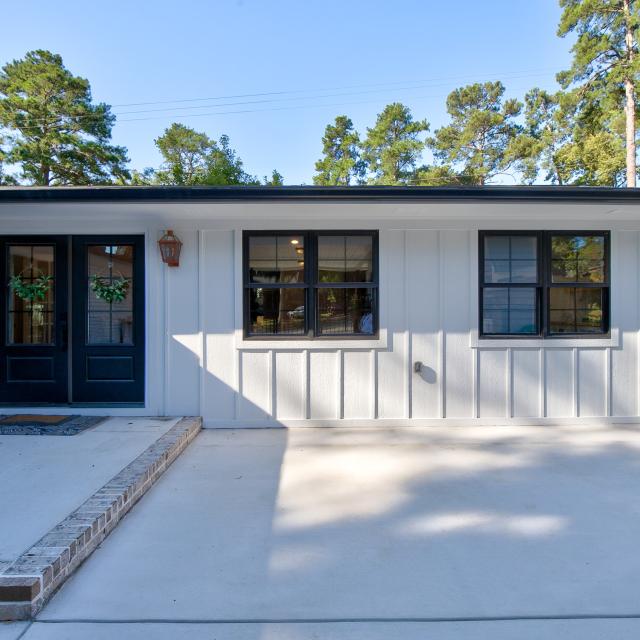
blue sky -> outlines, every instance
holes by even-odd
[[[416,118],[427,118],[433,129],[446,123],[445,98],[452,89],[472,82],[502,79],[510,96],[520,97],[532,86],[555,88],[555,72],[568,66],[570,42],[555,35],[560,11],[557,0],[479,0],[386,2],[381,0],[271,0],[201,0],[93,3],[73,0],[28,0],[3,6],[0,63],[20,57],[30,49],[45,48],[61,54],[69,70],[90,80],[95,100],[110,103],[118,117],[113,141],[128,147],[132,167],[158,166],[160,159],[153,141],[171,122],[178,121],[216,137],[226,132],[249,172],[263,177],[277,167],[288,184],[312,183],[315,160],[320,157],[323,128],[338,114],[348,114],[362,135],[386,104],[399,100],[410,106]]]

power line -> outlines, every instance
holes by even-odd
[[[377,100],[364,100],[362,101],[354,101],[334,103],[317,104],[276,107],[272,107],[264,109],[251,109],[227,111],[217,111],[202,113],[194,113],[179,115],[150,116],[138,118],[127,118],[118,120],[119,123],[130,122],[137,122],[155,120],[188,118],[221,115],[227,115],[276,111],[291,110],[308,109],[330,107],[338,107],[365,104],[374,104],[380,102]],[[437,98],[441,97],[439,93],[430,95],[407,96],[409,99],[418,100]]]
[[[346,85],[321,89],[304,89],[282,90],[269,92],[240,94],[199,98],[192,98],[129,103],[114,104],[113,107],[123,107],[192,102],[197,102],[221,100],[267,96],[282,95],[296,93],[307,93],[317,91],[333,91],[357,88],[387,86],[394,86],[399,84],[418,83],[426,83],[457,80],[469,78],[476,78],[480,75],[505,78],[514,74],[529,73],[548,73],[556,71],[550,68],[544,69],[535,69],[498,73],[467,74],[455,76],[455,75],[415,80],[408,80],[380,83],[371,83],[351,85]]]
[[[142,113],[168,112],[188,109],[213,108],[259,104],[296,100],[315,100],[341,96],[359,95],[384,92],[385,88],[373,90],[332,94],[300,96],[250,101],[243,101],[231,103],[223,103],[216,105],[197,105],[186,107],[175,107],[164,109],[152,109],[115,113],[111,114],[115,116]],[[355,101],[343,103],[329,104],[300,105],[293,107],[276,107],[268,109],[225,111],[216,111],[204,113],[191,113],[185,114],[181,117],[196,117],[212,115],[221,115],[275,111],[292,109],[342,106],[347,106],[351,104],[367,104],[378,101]],[[50,127],[55,130],[86,120],[99,119],[103,118],[104,114],[87,114],[72,118],[66,123],[60,122]],[[177,117],[178,116],[151,116],[143,118],[131,118],[117,119],[117,122],[141,121]],[[451,83],[447,82],[439,85],[429,84],[401,87],[394,91],[406,91],[415,89],[442,86],[446,86]],[[513,74],[505,79],[518,79],[546,75],[546,73]],[[287,92],[272,92],[268,94],[244,94],[247,95],[281,95]],[[413,97],[419,99],[441,97],[438,95]],[[34,126],[21,129],[26,130],[37,131],[38,127]],[[35,121],[43,122],[47,120],[43,118]],[[151,102],[139,104],[157,104]],[[375,86],[373,85],[361,85],[365,86]]]
[[[196,105],[184,107],[177,107],[131,111],[125,111],[114,114],[115,116],[143,113],[166,112],[171,111],[179,111],[191,109],[198,109],[216,107],[236,106],[248,104],[259,104],[288,101],[301,100],[322,99],[326,98],[368,94],[385,92],[387,89],[374,89],[364,91],[348,92],[318,95],[285,97],[281,98],[223,103],[216,105]],[[434,88],[440,86],[449,86],[450,83],[443,83],[438,85],[428,84],[400,87],[393,91],[402,91],[426,88]],[[529,74],[527,75],[514,76],[509,79],[519,79],[529,77],[535,77],[547,74]]]

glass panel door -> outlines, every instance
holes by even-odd
[[[68,241],[67,237],[43,236],[0,236],[0,280],[3,284],[3,294],[0,301],[0,403],[16,405],[27,404],[58,404],[68,402],[67,278]]]
[[[32,344],[49,345],[54,343],[55,289],[55,269],[54,265],[55,245],[9,245],[8,250],[9,271],[8,314],[8,344]]]
[[[144,332],[144,236],[77,236],[73,238],[73,351],[72,398],[74,403],[120,403],[140,404],[144,402],[145,343]]]
[[[105,344],[115,344],[130,345],[134,344],[133,313],[133,300],[134,276],[133,272],[134,256],[134,245],[121,244],[123,245],[91,245],[87,246],[88,272],[88,286],[87,343],[92,345]]]

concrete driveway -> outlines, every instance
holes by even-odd
[[[640,429],[584,427],[379,429],[204,431],[42,612],[22,636],[28,640],[51,638],[216,638],[220,640],[356,640],[481,639],[637,638],[640,634]]]
[[[111,418],[88,430],[72,436],[16,435],[0,435],[0,568],[9,564],[98,489],[173,426],[179,419],[135,418]]]

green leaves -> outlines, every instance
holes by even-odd
[[[363,144],[362,157],[371,176],[369,180],[370,184],[391,185],[407,184],[412,180],[417,163],[426,145],[425,140],[421,138],[421,134],[429,131],[429,123],[425,120],[415,121],[408,107],[400,103],[391,103],[378,116],[374,127],[367,130],[367,135]]]
[[[557,75],[558,82],[576,96],[576,119],[570,148],[562,150],[576,166],[574,182],[594,184],[621,185],[635,186],[636,174],[636,83],[640,69],[637,33],[640,23],[640,2],[636,0],[559,0],[563,11],[558,31],[559,36],[573,34],[577,37],[572,49],[573,59],[571,68]],[[621,115],[626,121],[623,125]]]
[[[152,179],[156,184],[177,185],[255,185],[260,184],[257,178],[245,172],[242,161],[231,147],[228,136],[222,135],[218,141],[213,140],[203,133],[178,123],[173,123],[155,142],[163,157],[164,161],[160,169],[152,175],[149,171],[135,176],[137,180]],[[282,177],[275,169],[271,179],[282,182]]]
[[[90,285],[97,299],[101,299],[109,304],[121,302],[126,298],[130,285],[130,281],[123,277],[110,281],[96,274],[91,276]]]
[[[327,186],[334,185],[349,186],[353,181],[361,183],[365,170],[365,164],[360,155],[360,139],[358,134],[354,129],[351,119],[346,116],[342,115],[336,117],[333,125],[327,125],[322,141],[323,145],[323,157],[315,163],[315,168],[317,173],[313,178],[314,184]]]
[[[38,300],[45,300],[47,292],[50,290],[53,279],[52,275],[41,275],[30,282],[25,282],[22,275],[18,274],[11,277],[8,285],[18,298],[30,302]]]
[[[520,114],[523,105],[516,100],[504,100],[504,86],[499,82],[487,82],[482,84],[477,83],[454,90],[447,98],[447,110],[451,119],[450,124],[435,131],[435,135],[428,142],[436,158],[446,166],[456,169],[458,173],[465,176],[475,184],[484,184],[496,176],[509,170],[514,163],[514,159],[509,153],[510,146],[522,129],[515,120]]]
[[[5,64],[0,73],[0,127],[6,130],[5,151],[5,163],[19,165],[22,179],[37,185],[96,184],[109,184],[115,180],[128,178],[126,149],[108,144],[115,118],[106,104],[93,104],[89,83],[86,79],[74,76],[66,69],[60,56],[44,50],[29,51],[24,58]]]

